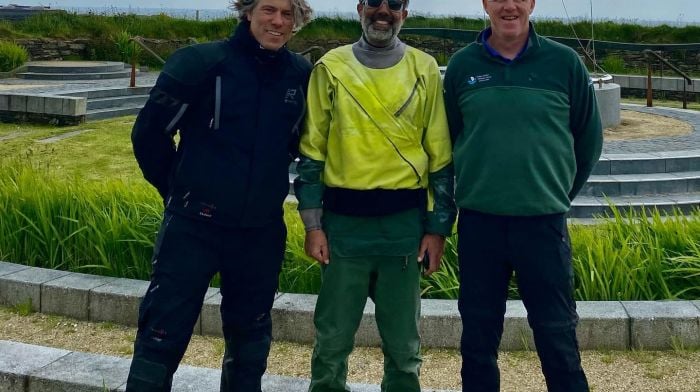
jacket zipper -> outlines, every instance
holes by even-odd
[[[406,109],[412,101],[416,93],[419,83],[419,79],[417,79],[411,92],[411,93],[408,98],[405,102],[398,110],[394,115],[395,117],[399,117]]]

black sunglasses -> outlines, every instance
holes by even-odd
[[[384,1],[386,1],[390,10],[393,11],[402,11],[404,7],[404,2],[401,0],[365,0],[364,3],[369,7],[373,8],[377,8],[381,6]]]

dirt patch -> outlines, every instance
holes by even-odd
[[[662,137],[689,135],[693,131],[693,127],[689,123],[665,116],[638,112],[630,110],[621,110],[621,124],[613,128],[606,128],[604,131],[604,140],[609,141],[634,140],[652,139]]]
[[[649,392],[669,391],[678,392],[697,392],[700,384],[700,352],[685,350],[663,352],[642,351],[614,352],[587,351],[582,353],[582,361],[593,391],[600,392],[626,392],[630,391]],[[107,323],[91,323],[41,314],[21,315],[0,306],[0,339],[78,351],[126,357],[130,357],[133,352],[134,329]],[[499,358],[502,382],[501,392],[530,392],[546,390],[536,352],[502,352]],[[459,352],[455,350],[423,349],[423,366],[421,372],[421,383],[424,388],[451,389],[461,389]],[[274,341],[267,366],[269,374],[308,378],[312,346]],[[351,354],[348,378],[350,382],[380,384],[382,375],[383,362],[382,349],[359,347]],[[222,338],[194,336],[183,360],[183,364],[220,369],[224,346]]]

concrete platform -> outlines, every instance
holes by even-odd
[[[24,268],[18,265],[0,262],[0,305],[11,306],[32,301],[33,308],[37,311],[99,322],[110,322],[132,326],[136,325],[139,304],[148,287],[148,282],[128,279],[107,278],[35,268]],[[580,320],[577,330],[581,349],[625,350],[635,348],[671,349],[681,347],[700,347],[700,301],[655,301],[627,302],[610,301],[606,302],[577,302]],[[272,308],[274,339],[310,344],[314,338],[313,313],[316,301],[316,295],[294,294],[279,294]],[[461,324],[456,301],[448,300],[422,300],[421,334],[424,347],[458,348],[461,336]],[[521,301],[508,301],[501,350],[532,350],[535,346],[527,320],[527,313]],[[221,322],[219,311],[221,297],[217,288],[210,288],[194,333],[221,336]],[[375,321],[373,304],[368,300],[356,339],[358,345],[378,346],[380,342]]]
[[[0,340],[0,391],[13,392],[87,392],[124,391],[131,359],[62,350]],[[220,370],[185,366],[180,366],[174,377],[172,392],[209,392],[219,390]],[[262,386],[263,392],[307,392],[309,380],[271,375],[264,375]],[[364,384],[349,384],[353,392],[380,392],[379,386]],[[424,389],[425,392],[450,392],[431,389]]]

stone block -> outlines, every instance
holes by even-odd
[[[640,76],[629,76],[629,83],[628,87],[630,88],[641,89],[646,89],[646,84],[647,82],[646,77]]]
[[[130,363],[129,359],[92,354],[73,352],[31,374],[29,378],[28,392],[93,392],[105,390],[114,390],[125,384],[128,374]]]
[[[27,96],[21,95],[9,95],[9,110],[16,112],[26,112],[27,108]]]
[[[458,348],[460,344],[462,328],[461,320],[458,309],[457,301],[451,300],[431,300],[427,299],[422,301],[420,328],[422,343],[425,347],[454,348]]]
[[[273,335],[274,339],[288,341],[310,344],[314,342],[315,330],[313,322],[313,317],[316,301],[316,295],[300,294],[291,294],[287,293],[279,297],[275,302],[272,309]]]
[[[676,78],[662,78],[661,81],[660,86],[661,84],[661,89],[667,91],[679,91],[679,85],[679,81],[682,79]],[[681,87],[680,91],[682,91],[682,86],[680,86]]]
[[[530,327],[527,320],[527,312],[522,302],[518,300],[509,300],[506,304],[506,309],[504,325],[504,330],[500,346],[500,350],[506,351],[527,350],[535,350],[534,338]]]
[[[217,296],[220,296],[220,292],[219,288],[209,287],[205,295],[204,301],[206,301]],[[203,334],[202,329],[202,320],[203,308],[202,308],[199,315],[196,323],[193,330],[195,334],[201,335]],[[218,329],[221,330],[221,328]]]
[[[626,75],[614,75],[614,80],[613,78],[614,83],[618,84],[622,88],[628,88],[630,84],[630,77]]]
[[[619,301],[584,301],[577,303],[577,309],[580,319],[577,328],[577,336],[580,348],[584,350],[625,350],[629,348],[630,342],[629,329],[630,325],[630,321],[625,309]]]
[[[27,112],[32,113],[44,113],[45,107],[44,108],[45,97],[41,96],[38,96],[27,96]]]
[[[87,110],[87,99],[80,97],[63,97],[63,106],[62,115],[71,116],[78,116],[85,115]]]
[[[630,301],[622,303],[630,318],[631,347],[639,349],[663,349],[700,347],[700,310],[693,303],[686,301]]]
[[[145,281],[128,279],[118,279],[110,283],[95,288],[90,291],[89,300],[89,320],[99,322],[111,322],[131,326],[136,326],[138,321],[138,311],[141,300],[148,288],[149,282]]]
[[[25,303],[31,301],[31,309],[38,312],[41,308],[41,285],[69,274],[70,272],[30,267],[11,274],[0,277],[0,304],[11,306]]]
[[[63,105],[64,97],[45,97],[44,102],[44,113],[46,114],[63,115]]]
[[[174,375],[172,392],[195,392],[218,391],[220,386],[221,374],[220,370],[187,366],[180,366]],[[285,389],[280,389],[281,391]]]
[[[608,158],[611,159],[611,175],[624,174],[664,173],[666,169],[666,159],[650,154],[641,153],[639,154],[621,154],[609,155]]]
[[[222,328],[222,324],[220,312],[220,308],[222,297],[219,291],[217,289],[213,294],[208,296],[204,301],[200,316],[200,332],[203,335],[218,336],[223,336]]]
[[[41,313],[56,314],[81,320],[89,320],[89,296],[91,290],[109,283],[117,279],[115,278],[83,274],[72,273],[42,285],[41,290],[42,298],[41,309]]]
[[[12,274],[19,271],[26,269],[31,267],[24,265],[5,262],[0,261],[0,276]]]
[[[7,111],[9,110],[9,106],[10,98],[8,95],[0,95],[0,111]]]
[[[0,340],[0,391],[11,392],[25,392],[25,387],[29,374],[69,354],[69,351],[26,344]]]
[[[360,324],[355,336],[355,344],[358,346],[371,346],[375,347],[381,345],[381,339],[379,334],[375,316],[375,304],[368,298],[364,309]]]
[[[610,170],[611,166],[610,160],[606,157],[605,156],[601,156],[601,157],[594,167],[592,174],[593,175],[609,175],[611,174]]]
[[[653,174],[635,175],[628,175],[619,183],[620,189],[620,194],[625,195],[642,195],[665,194],[686,193],[688,190],[688,182],[682,180],[677,177],[666,174],[652,173]]]

